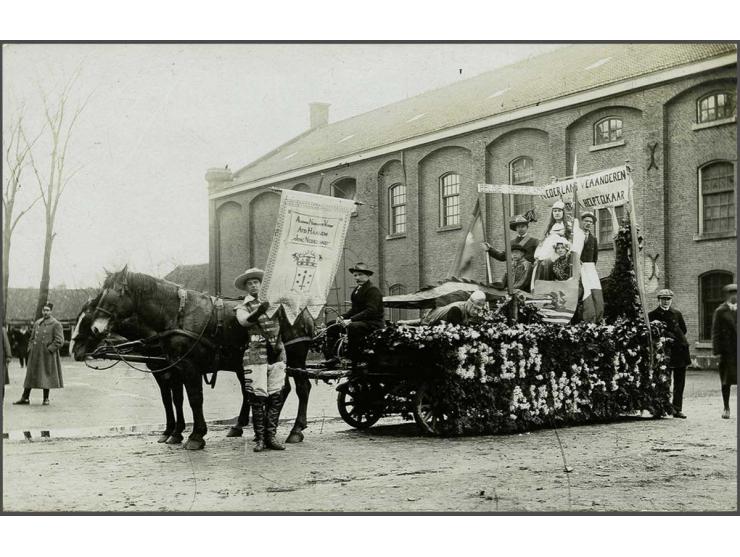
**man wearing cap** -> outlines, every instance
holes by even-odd
[[[579,222],[584,236],[583,246],[580,257],[581,263],[581,282],[583,289],[583,320],[589,322],[598,322],[603,318],[604,305],[602,288],[596,267],[598,259],[598,241],[593,232],[593,228],[597,221],[595,214],[589,211],[581,213]]]
[[[673,380],[673,415],[678,418],[687,418],[682,411],[682,402],[686,373],[686,368],[691,362],[688,340],[685,336],[687,329],[684,319],[680,311],[672,307],[673,292],[668,289],[661,289],[657,295],[659,306],[648,314],[650,321],[661,321],[665,326],[665,336],[671,341],[668,347],[668,367],[672,370]]]
[[[522,244],[511,245],[511,251],[512,261],[511,265],[513,276],[513,281],[512,288],[522,290],[526,292],[530,292],[530,288],[532,269],[532,264],[526,258],[526,249]],[[505,273],[502,280],[503,286],[507,287],[508,273]]]
[[[719,369],[724,409],[722,415],[723,419],[730,419],[730,408],[729,404],[731,385],[737,385],[737,284],[728,284],[723,289],[725,300],[714,312],[712,326],[712,335],[713,353],[719,356]]]
[[[528,235],[528,231],[529,221],[522,215],[516,215],[509,223],[509,228],[518,235],[510,240],[510,245],[512,249],[516,246],[520,246],[524,248],[524,257],[530,264],[534,263],[534,254],[538,244],[537,240]],[[492,257],[498,261],[506,261],[506,256],[505,251],[496,250],[492,245],[484,241],[481,245],[487,252]]]
[[[454,325],[467,325],[479,321],[483,314],[486,308],[486,297],[484,292],[479,290],[474,290],[470,295],[467,300],[463,301],[452,302],[446,305],[431,310],[427,315],[420,319],[406,320],[399,320],[396,324],[403,325],[425,325],[432,326],[445,322]]]
[[[260,452],[267,448],[275,450],[286,449],[276,438],[278,422],[284,399],[281,392],[285,383],[286,355],[280,335],[280,327],[277,319],[269,318],[266,313],[270,303],[259,301],[258,296],[264,273],[261,269],[251,268],[235,279],[234,284],[236,288],[247,292],[244,303],[235,309],[237,321],[244,327],[248,327],[249,337],[249,344],[244,354],[243,361],[245,389],[250,394],[255,441],[254,452]]]
[[[49,389],[63,388],[63,381],[61,363],[59,352],[64,343],[62,324],[52,316],[53,304],[47,301],[42,310],[42,317],[34,323],[29,343],[29,352],[23,393],[20,399],[13,403],[19,405],[30,405],[30,394],[32,389],[43,389],[43,405],[49,405]]]
[[[384,328],[384,314],[382,302],[382,294],[379,288],[372,283],[370,278],[374,273],[362,261],[349,269],[357,285],[351,295],[351,308],[341,316],[340,322],[347,328],[349,346],[348,346],[350,358],[356,360],[359,354],[358,350],[363,338],[375,330]]]

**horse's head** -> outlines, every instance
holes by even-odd
[[[126,266],[119,272],[109,274],[104,282],[102,291],[99,297],[98,302],[93,311],[91,329],[92,333],[98,338],[108,333],[113,322],[119,322],[132,316],[134,312],[134,301],[128,288],[128,272]]]
[[[89,299],[82,308],[77,317],[75,328],[72,333],[69,350],[75,360],[80,361],[84,360],[85,356],[96,348],[100,342],[100,338],[92,332],[93,314],[102,293],[98,293],[96,296]]]

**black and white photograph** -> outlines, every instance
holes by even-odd
[[[4,43],[2,50],[2,272],[3,286],[2,513],[501,513],[714,513],[737,514],[737,44],[733,42],[182,42]]]

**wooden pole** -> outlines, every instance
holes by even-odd
[[[510,217],[509,204],[509,194],[502,193],[501,196],[503,208],[504,239],[505,245],[505,255],[507,282],[506,286],[508,294],[512,299],[512,319],[515,324],[518,320],[518,306],[516,297],[514,296],[513,287],[512,258],[510,242],[509,221]]]
[[[629,207],[629,215],[633,261],[633,267],[635,272],[636,278],[643,316],[647,330],[649,345],[650,366],[653,367],[654,363],[653,342],[647,306],[647,299],[644,287],[643,274],[641,267],[639,255],[639,247],[636,217],[632,190],[633,186],[630,169],[627,164],[627,171],[629,183],[628,195]]]

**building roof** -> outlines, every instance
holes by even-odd
[[[208,281],[209,263],[203,264],[179,265],[163,278],[167,280],[180,285],[187,289],[205,292],[208,290]]]
[[[234,173],[234,185],[244,184],[304,168],[309,172],[312,165],[337,160],[382,146],[393,144],[471,122],[612,84],[628,81],[640,76],[736,53],[737,48],[735,43],[624,44],[583,44],[571,45],[385,106],[381,108],[305,132]]]
[[[92,288],[86,289],[68,289],[56,288],[49,291],[48,300],[54,304],[53,315],[60,321],[74,321],[88,299],[96,294],[97,290]],[[35,288],[9,288],[6,309],[6,322],[11,323],[29,322],[34,320],[39,291]]]

